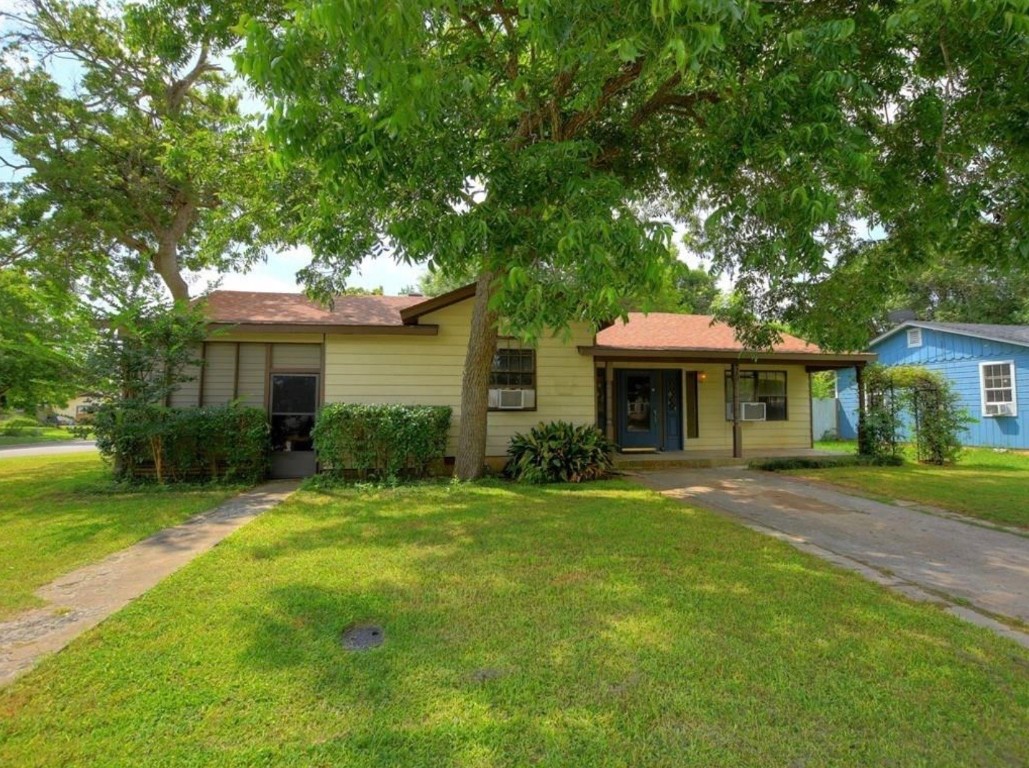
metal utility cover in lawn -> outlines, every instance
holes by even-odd
[[[381,627],[374,625],[362,625],[352,627],[344,631],[342,638],[342,644],[345,650],[356,651],[366,650],[380,646],[384,641],[384,631]]]

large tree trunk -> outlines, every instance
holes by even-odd
[[[151,258],[155,270],[167,286],[175,302],[187,302],[189,298],[189,287],[182,277],[178,260],[178,249],[179,243],[195,220],[197,210],[196,205],[187,199],[178,199],[173,218],[168,229],[159,233],[157,250]]]
[[[489,310],[490,286],[494,276],[486,271],[478,279],[471,320],[470,333],[463,374],[459,433],[455,465],[455,477],[461,480],[473,480],[480,477],[484,472],[487,432],[488,396],[489,378],[495,353],[498,334],[496,313]]]

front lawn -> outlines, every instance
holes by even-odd
[[[387,491],[302,492],[233,535],[0,695],[0,765],[323,766],[933,766],[1016,765],[1029,757],[1029,652],[927,605],[915,604],[716,515],[688,508],[625,482],[608,482],[587,487],[423,486]],[[364,622],[382,625],[384,646],[355,654],[340,647],[343,630]]]
[[[58,576],[128,546],[165,527],[173,525],[224,500],[234,492],[228,489],[177,490],[116,488],[97,454],[68,454],[64,455],[0,459],[0,619],[42,603],[33,592]]]
[[[1004,525],[1029,529],[1029,453],[1001,452],[986,448],[965,448],[957,464],[944,466],[922,465],[910,461],[899,467],[833,467],[815,470],[798,470],[788,473],[852,488],[877,497],[914,501]]]
[[[61,427],[40,426],[28,429],[19,434],[9,435],[0,434],[0,447],[6,446],[27,445],[74,440],[77,436],[72,433],[67,428]]]

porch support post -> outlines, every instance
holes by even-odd
[[[733,458],[742,458],[742,426],[739,418],[740,404],[740,391],[739,366],[738,362],[731,362],[731,369],[732,395],[732,422],[733,444]]]
[[[613,442],[616,440],[615,417],[615,391],[614,368],[610,363],[605,363],[606,408],[605,421],[605,433],[607,438]]]
[[[863,373],[864,365],[860,364],[855,367],[855,377],[858,405],[858,420],[857,429],[858,453],[864,455],[868,453],[866,443],[866,395],[864,378]]]

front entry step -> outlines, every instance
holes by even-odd
[[[277,451],[272,453],[271,466],[271,477],[275,479],[284,479],[308,477],[316,474],[317,468],[316,455],[314,451]]]

